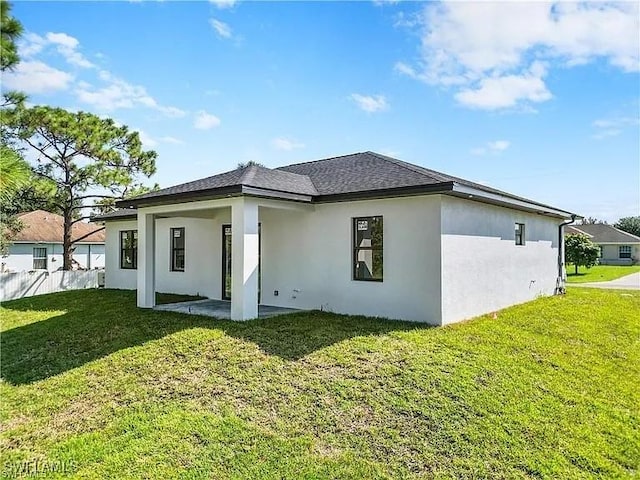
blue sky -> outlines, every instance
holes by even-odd
[[[640,214],[640,131],[639,20],[637,3],[407,2],[226,2],[15,2],[13,12],[26,28],[20,49],[23,60],[16,72],[3,78],[4,85],[29,92],[31,102],[106,115],[141,132],[144,144],[158,152],[158,173],[151,179],[164,187],[226,171],[250,159],[271,167],[360,151],[372,150],[583,214],[613,221],[622,216]]]

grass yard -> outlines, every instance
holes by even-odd
[[[65,468],[67,476],[87,478],[249,478],[254,479],[308,478],[636,478],[640,473],[640,292],[575,289],[565,296],[545,298],[465,323],[443,328],[313,312],[243,323],[136,309],[134,292],[89,290],[46,295],[5,303],[2,309],[0,433],[4,476],[15,474],[19,468],[40,468],[45,477],[65,476],[49,470]]]
[[[567,283],[574,283],[600,282],[613,280],[640,271],[640,265],[628,266],[598,265],[588,269],[580,265],[577,276],[575,273],[575,267],[572,265],[567,265],[566,269],[567,273]]]

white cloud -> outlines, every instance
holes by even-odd
[[[371,96],[367,95],[363,95],[354,93],[350,95],[350,99],[354,101],[359,108],[366,112],[373,113],[385,110],[389,107],[386,99],[383,95],[375,95]]]
[[[595,120],[592,125],[597,128],[607,128],[618,127],[635,126],[640,124],[640,118],[630,116],[626,117],[620,116],[622,117],[614,117],[612,118]]]
[[[396,71],[431,84],[452,87],[461,103],[474,108],[497,109],[545,101],[553,97],[544,83],[545,70],[541,74],[539,65],[570,67],[603,58],[613,66],[627,72],[640,71],[640,53],[637,43],[637,34],[640,26],[638,2],[605,2],[460,2],[452,1],[427,4],[423,12],[420,60],[413,66],[400,62],[395,67]],[[497,90],[504,86],[510,93],[499,96]]]
[[[530,71],[525,73],[483,78],[475,86],[459,90],[454,97],[462,105],[473,108],[492,110],[515,107],[523,101],[537,103],[549,100],[552,96],[545,84],[543,78],[546,72],[545,68],[538,63],[534,63]]]
[[[237,3],[237,0],[209,0],[209,2],[217,7],[217,8],[222,9],[226,9],[234,7]]]
[[[279,138],[274,138],[271,142],[272,147],[278,150],[288,151],[292,151],[292,150],[304,148],[305,146],[304,144],[295,140],[282,137],[277,137]]]
[[[96,66],[86,58],[83,54],[78,51],[79,45],[79,41],[75,38],[65,33],[59,33],[49,32],[43,37],[34,33],[28,32],[19,43],[19,54],[25,59],[29,59],[38,54],[48,47],[54,47],[57,52],[70,64],[82,68],[92,68]]]
[[[179,108],[171,106],[164,106],[155,104],[155,108],[166,116],[172,118],[180,118],[186,116],[187,112]]]
[[[227,24],[214,18],[210,18],[209,22],[219,36],[223,38],[227,38],[227,39],[232,37],[232,32],[231,27]]]
[[[149,148],[153,148],[157,146],[158,142],[147,134],[142,130],[138,130],[138,132],[140,140],[144,147]]]
[[[506,150],[510,147],[510,142],[505,140],[488,141],[484,146],[472,148],[469,152],[474,155],[499,154]]]
[[[169,136],[165,136],[158,139],[163,143],[178,145],[183,144],[185,143],[181,140],[174,137]]]
[[[640,123],[640,118],[631,116],[617,116],[604,119],[595,120],[592,125],[597,131],[593,136],[594,139],[600,140],[620,135],[624,130],[626,128],[632,127],[636,128]]]
[[[488,142],[488,147],[491,151],[500,152],[505,150],[510,147],[510,143],[509,141],[501,140],[496,140],[498,141]]]
[[[3,74],[3,82],[6,87],[10,89],[16,89],[28,94],[32,94],[49,93],[67,89],[73,80],[73,76],[67,73],[49,66],[41,61],[23,61],[17,65],[14,71]]]
[[[153,148],[157,147],[160,143],[171,144],[179,145],[184,143],[183,141],[174,137],[168,136],[157,138],[151,136],[142,130],[138,130],[139,136],[142,143],[146,148]]]
[[[402,62],[397,62],[394,66],[394,70],[399,73],[410,77],[418,80],[427,81],[426,77],[422,74],[420,74],[411,66],[406,63]]]
[[[194,121],[194,128],[202,130],[208,130],[215,127],[219,126],[221,123],[220,119],[214,115],[210,114],[203,110],[197,112],[196,117]]]
[[[91,105],[101,110],[110,111],[123,108],[147,107],[160,112],[169,117],[182,117],[186,115],[184,111],[175,107],[161,105],[152,97],[147,92],[144,86],[134,85],[114,76],[109,71],[101,70],[98,77],[107,84],[104,87],[95,89],[86,82],[80,82],[76,91],[76,95],[81,102]]]
[[[23,35],[22,39],[18,43],[18,47],[21,58],[29,58],[41,52],[46,45],[47,45],[47,41],[42,37],[34,33],[28,32]]]
[[[50,32],[46,34],[46,39],[51,43],[68,48],[73,49],[77,48],[79,45],[79,41],[75,38],[64,33],[56,33]]]

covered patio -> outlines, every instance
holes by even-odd
[[[214,317],[220,319],[231,319],[231,301],[208,299],[199,300],[158,305],[153,308],[156,310]],[[258,305],[258,318],[267,318],[281,315],[294,313],[302,311],[297,309],[263,305]]]
[[[155,308],[236,320],[246,320],[285,313],[290,313],[291,309],[259,305],[260,277],[260,211],[267,210],[292,211],[311,211],[313,206],[298,202],[290,202],[266,198],[231,197],[227,198],[157,205],[137,208],[137,306],[143,308]],[[165,261],[161,252],[170,250],[164,235],[157,239],[157,224],[162,221],[165,229],[169,223],[184,223],[185,219],[202,222],[211,221],[211,229],[195,231],[193,227],[188,234],[197,244],[189,253],[191,265],[183,266],[181,272],[169,271],[168,265],[156,266],[157,261]],[[219,269],[226,267],[230,278],[221,280],[229,290],[228,299],[216,291],[205,294],[210,300],[155,307],[156,284],[162,281],[161,289],[168,292],[194,294],[206,292],[205,288],[220,281]],[[217,238],[220,234],[219,227],[227,224],[231,232],[230,261],[221,263],[220,258],[224,255]],[[183,285],[189,284],[188,291],[178,291],[173,288],[179,282]]]

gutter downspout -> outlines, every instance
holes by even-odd
[[[565,287],[566,279],[565,261],[564,232],[564,226],[574,223],[577,217],[576,213],[571,215],[571,220],[564,222],[558,226],[558,276],[556,284],[556,288],[554,294],[558,295],[566,293],[566,285]]]

